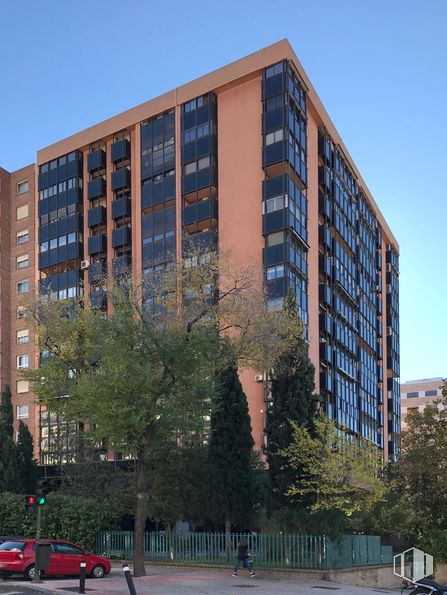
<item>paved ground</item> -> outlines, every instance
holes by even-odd
[[[396,593],[400,591],[375,588],[367,588],[348,586],[319,580],[305,581],[298,577],[277,579],[267,573],[259,572],[258,576],[251,578],[245,573],[240,572],[238,577],[231,577],[231,570],[227,571],[214,569],[183,569],[150,566],[147,571],[149,576],[133,579],[138,595],[239,595],[250,589],[253,595],[315,595],[334,592],[345,595],[377,595],[377,593]],[[8,579],[0,582],[0,593],[11,595],[22,592],[33,593],[57,593],[61,595],[73,592],[78,593],[79,579],[46,579],[42,585],[37,587],[19,580]],[[86,595],[124,595],[128,593],[126,582],[122,571],[113,568],[111,574],[103,579],[88,579],[86,585]],[[39,589],[30,591],[21,591],[20,588]]]

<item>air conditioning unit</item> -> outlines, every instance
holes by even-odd
[[[90,264],[89,260],[85,260],[81,261],[80,269],[83,270],[84,270],[89,268],[89,264]]]
[[[255,375],[255,382],[263,382],[264,380],[264,376],[261,374],[257,375]]]

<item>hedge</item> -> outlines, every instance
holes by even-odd
[[[96,533],[109,527],[112,519],[106,503],[103,504],[94,499],[74,496],[51,494],[47,497],[47,504],[42,507],[42,525],[41,538],[67,539],[85,548],[90,549],[94,546]],[[25,496],[2,492],[0,496],[0,535],[34,538],[36,530],[36,512],[25,513]]]

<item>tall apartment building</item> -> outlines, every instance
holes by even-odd
[[[0,390],[4,389],[6,385],[10,386],[15,419],[15,428],[16,434],[20,419],[27,424],[35,437],[39,435],[37,410],[33,402],[33,396],[29,389],[29,383],[20,376],[20,369],[34,365],[35,352],[32,328],[26,314],[26,301],[34,292],[37,272],[35,258],[37,247],[35,239],[35,206],[36,194],[35,183],[36,177],[34,164],[14,172],[10,173],[0,167],[0,358]]]
[[[97,307],[107,308],[106,296],[101,283],[104,273],[115,275],[130,266],[136,278],[144,272],[164,267],[186,253],[191,242],[230,251],[238,264],[251,263],[267,288],[269,308],[280,308],[289,287],[294,290],[310,344],[310,355],[316,369],[316,386],[328,414],[353,432],[361,434],[382,448],[386,459],[396,457],[400,427],[399,366],[398,244],[288,42],[284,40],[52,145],[38,152],[37,227],[38,275],[42,292],[49,287],[60,299],[90,292]],[[246,370],[240,374],[248,399],[255,442],[258,448],[263,442],[267,393],[255,372]],[[47,412],[41,414],[39,438],[43,463],[54,460],[53,435],[61,435],[60,424]]]
[[[445,379],[438,377],[437,378],[423,379],[408,381],[400,385],[401,397],[401,412],[402,416],[401,423],[401,432],[405,431],[407,427],[406,419],[409,412],[415,410],[421,412],[428,405],[432,405],[436,402],[440,402],[442,398],[442,390],[444,385]]]

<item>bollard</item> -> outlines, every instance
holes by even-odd
[[[135,588],[130,570],[128,564],[123,564],[123,572],[124,572],[128,587],[130,595],[137,595]]]
[[[85,560],[81,560],[80,565],[80,578],[79,593],[81,594],[85,594],[85,590],[86,570],[86,564]]]

